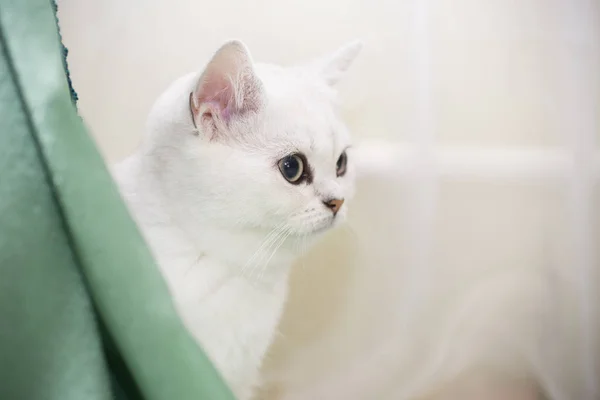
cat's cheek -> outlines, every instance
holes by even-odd
[[[355,180],[353,177],[348,177],[348,179],[343,186],[346,201],[349,201],[353,199],[356,193],[356,189]]]

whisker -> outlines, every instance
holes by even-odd
[[[247,269],[252,263],[260,254],[265,247],[265,246],[270,247],[272,241],[276,239],[279,235],[281,230],[285,228],[287,222],[283,222],[278,225],[269,232],[259,247],[248,260],[242,268],[240,272],[243,276]]]
[[[285,230],[289,228],[287,221],[295,213],[290,213],[284,220],[284,221],[275,227],[267,236],[259,248],[248,261],[242,269],[244,273],[250,266],[250,280],[254,274],[254,271],[259,264],[263,256],[265,256],[274,243],[276,243],[279,238]],[[260,258],[256,258],[260,256]]]
[[[269,263],[273,257],[290,235],[292,231],[289,227],[288,229],[281,239],[275,247],[270,256],[266,262],[261,269],[261,272],[259,276],[259,280],[262,280],[264,273],[267,268]]]
[[[266,249],[262,253],[265,257],[260,257],[254,265],[250,277],[252,280],[256,271],[259,275],[259,280],[262,276],[261,272],[264,267],[268,263],[279,247],[282,239],[289,230],[291,228],[287,227],[279,232],[277,236]],[[274,248],[274,249],[266,263],[260,268],[258,268],[261,262],[266,256],[269,251]]]

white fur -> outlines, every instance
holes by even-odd
[[[347,175],[336,177],[336,160],[350,143],[348,133],[336,114],[334,84],[356,56],[361,45],[354,43],[323,59],[305,66],[287,68],[253,63],[245,46],[238,42],[228,42],[215,55],[201,74],[193,73],[178,79],[157,100],[149,116],[146,135],[139,149],[116,167],[116,177],[126,201],[157,259],[184,322],[214,362],[239,399],[249,399],[258,383],[258,372],[267,349],[273,338],[286,298],[288,276],[292,261],[321,232],[344,220],[347,210],[345,203],[336,216],[322,202],[330,198],[349,199],[354,192],[354,171],[350,149]],[[293,185],[286,181],[278,169],[277,160],[295,151],[303,153],[312,167],[314,182]],[[194,93],[190,110],[190,93]]]

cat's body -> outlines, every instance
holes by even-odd
[[[335,113],[335,93],[332,87],[358,53],[360,44],[352,44],[328,57],[303,67],[287,68],[253,64],[245,47],[240,42],[229,42],[218,51],[201,74],[191,74],[179,79],[157,100],[149,117],[146,135],[138,151],[117,166],[115,172],[120,189],[157,260],[185,324],[206,351],[239,399],[249,399],[258,381],[258,372],[267,349],[273,338],[285,303],[289,270],[300,249],[344,218],[347,209],[341,204],[353,194],[353,169],[347,161],[348,135]]]
[[[169,215],[155,215],[164,206],[156,204],[161,195],[160,189],[140,188],[132,178],[139,176],[140,160],[136,155],[118,166],[118,174],[121,178],[120,182],[131,209],[153,251],[173,296],[182,319],[193,335],[206,350],[218,369],[227,379],[229,385],[236,390],[236,396],[241,399],[250,398],[258,379],[258,370],[264,355],[272,339],[284,305],[287,288],[287,276],[291,262],[290,257],[275,255],[270,263],[276,271],[264,272],[261,280],[251,281],[237,272],[234,268],[242,266],[260,246],[265,234],[247,238],[224,233],[218,236],[206,237],[205,246],[198,246],[175,225],[169,222]],[[227,258],[235,258],[237,262],[225,261],[220,256],[221,251],[228,252]],[[249,250],[243,251],[237,246],[241,242],[245,242]],[[152,204],[147,204],[144,198],[150,199]],[[198,244],[204,235],[200,232]]]

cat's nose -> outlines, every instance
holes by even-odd
[[[323,201],[323,202],[325,206],[332,210],[332,211],[334,215],[335,216],[343,204],[344,203],[344,199],[329,199],[331,200]]]

